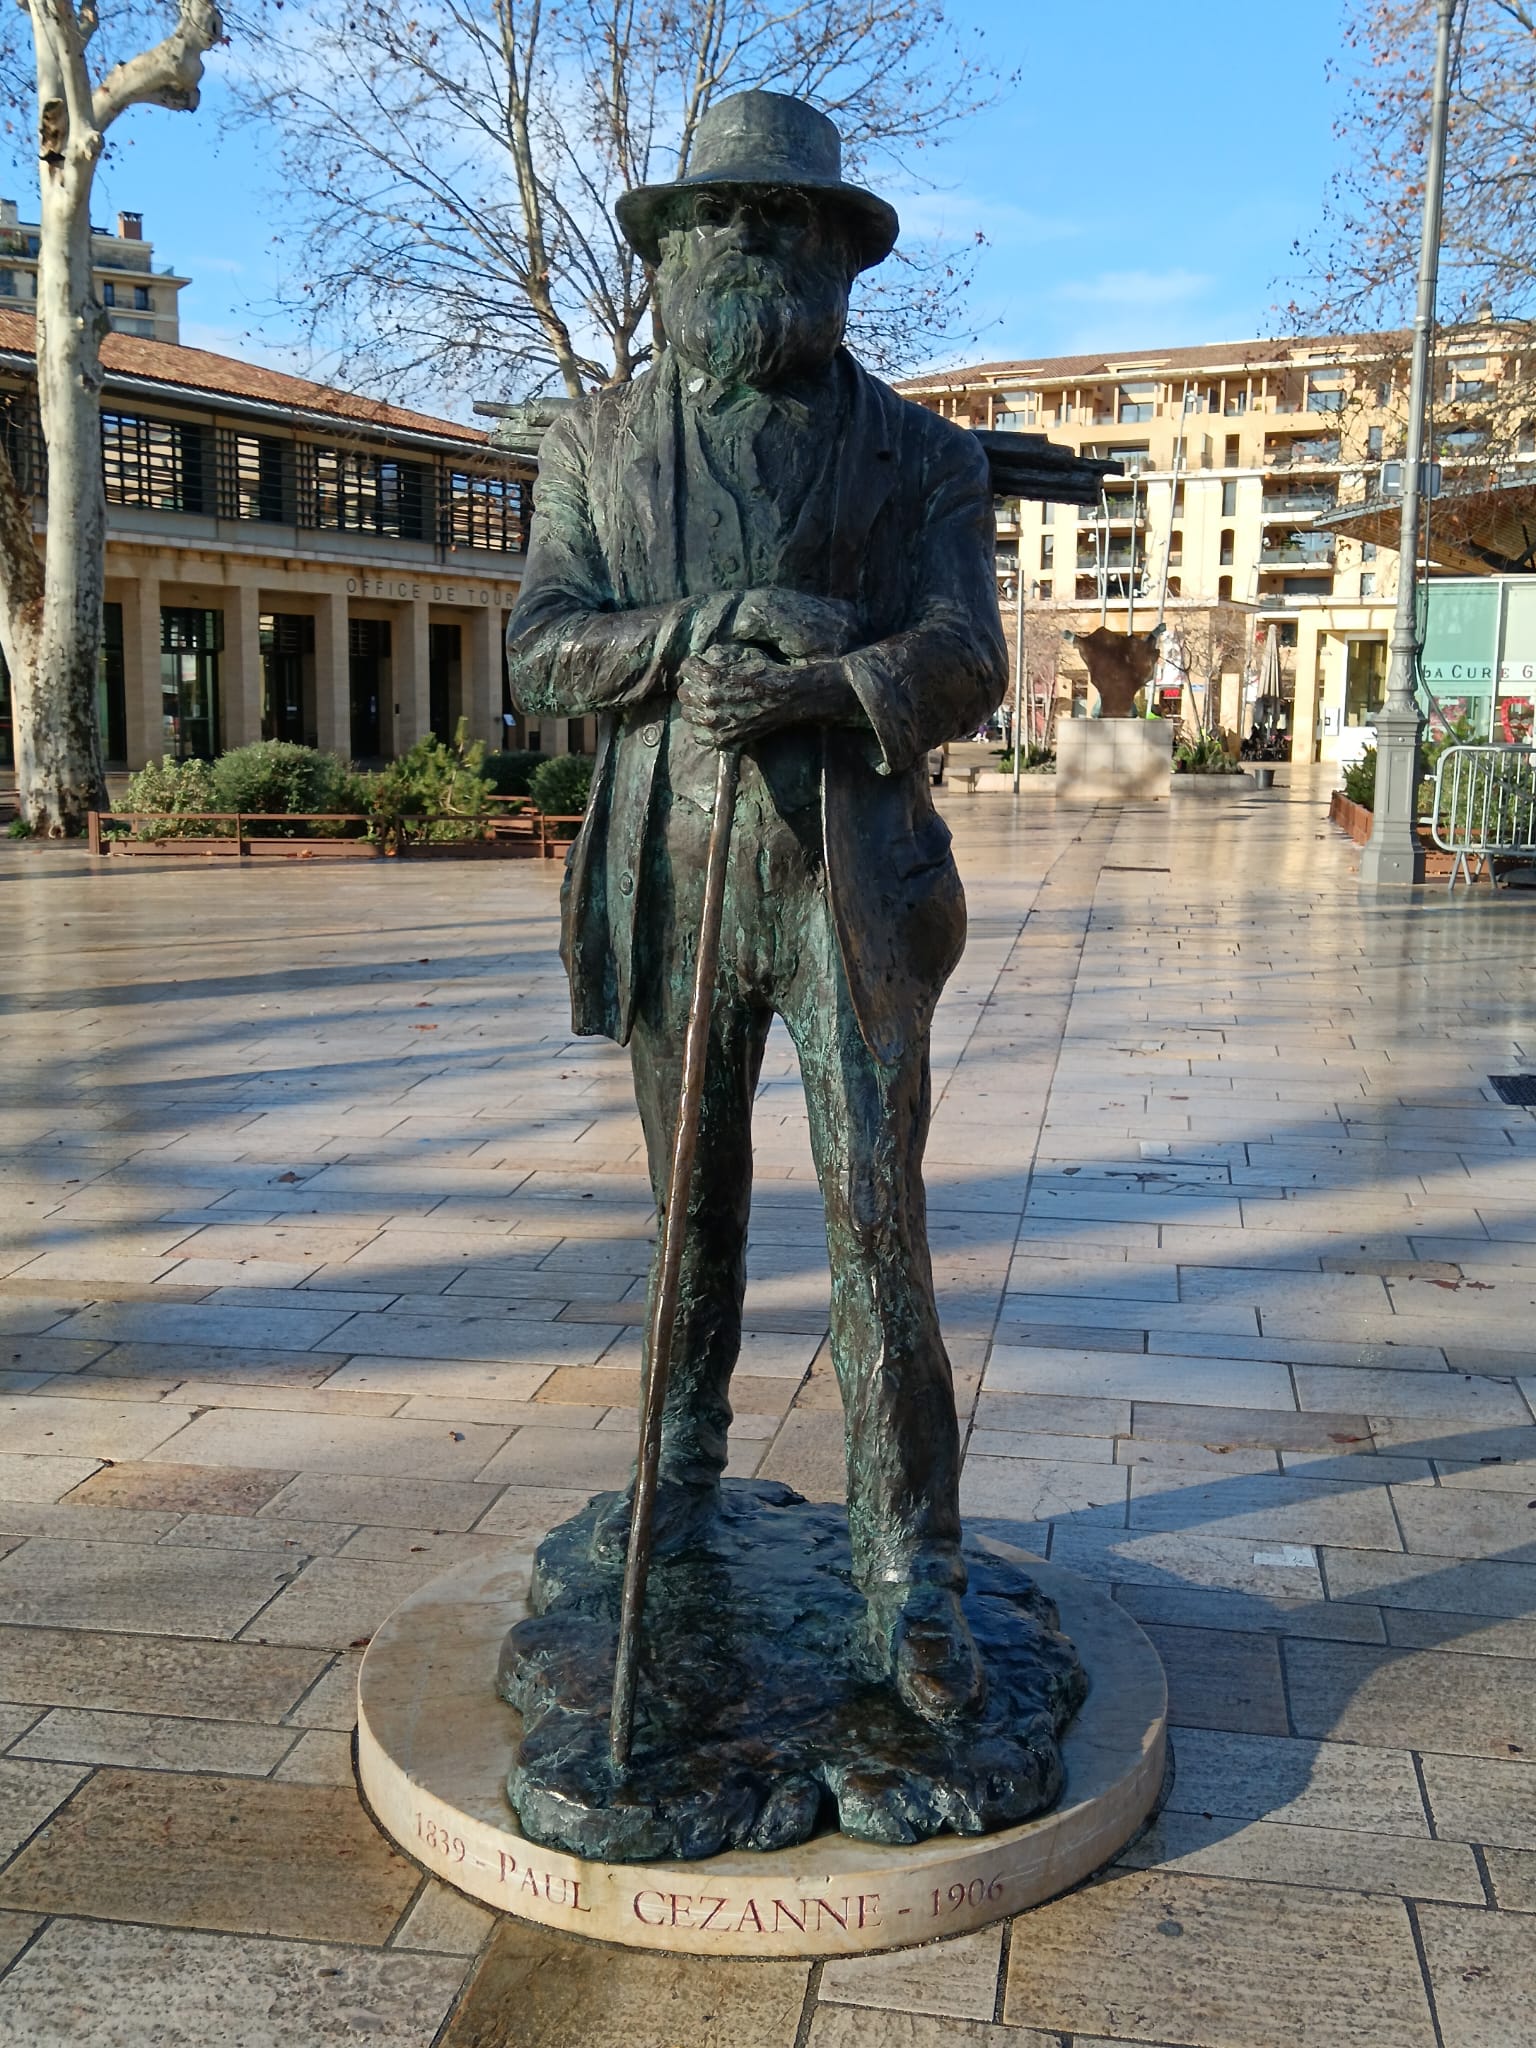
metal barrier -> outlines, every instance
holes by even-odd
[[[1454,856],[1449,885],[1453,891],[1458,877],[1471,884],[1493,858],[1536,858],[1536,746],[1453,745],[1442,750],[1436,765],[1430,830],[1435,847]]]

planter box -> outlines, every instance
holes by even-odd
[[[1364,845],[1369,839],[1373,823],[1373,812],[1368,808],[1352,802],[1340,791],[1334,791],[1330,797],[1329,817],[1331,822],[1339,826],[1356,845]]]
[[[217,858],[236,860],[240,857],[240,848],[234,837],[224,838],[185,838],[158,840],[115,839],[104,841],[103,850],[114,855],[130,855],[136,857],[162,857]]]
[[[1070,805],[1121,804],[1161,799],[1169,796],[1174,728],[1170,721],[1137,719],[1074,720],[1059,720],[1056,733],[1057,773],[1055,778],[1058,803]]]

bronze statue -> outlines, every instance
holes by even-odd
[[[1133,717],[1135,695],[1149,684],[1156,670],[1163,628],[1160,624],[1144,635],[1123,634],[1104,625],[1086,634],[1065,629],[1062,638],[1080,650],[1099,698],[1101,719],[1127,719]]]
[[[966,913],[947,828],[932,808],[926,751],[977,726],[1003,697],[1007,664],[995,590],[993,504],[985,456],[971,434],[900,398],[843,348],[851,283],[893,248],[898,221],[888,204],[842,179],[836,127],[803,101],[755,91],[719,103],[703,119],[687,177],[625,195],[617,214],[630,243],[653,265],[664,348],[642,377],[576,405],[544,439],[528,572],[506,638],[513,696],[532,715],[597,713],[601,735],[589,809],[562,890],[563,941],[576,1029],[628,1044],[658,1208],[665,1204],[720,750],[740,753],[699,1130],[662,1427],[654,1535],[662,1604],[693,1582],[701,1613],[714,1610],[699,1560],[740,1553],[721,1494],[745,1284],[753,1100],[771,1019],[782,1017],[798,1049],[825,1212],[832,1281],[831,1346],[845,1412],[851,1554],[862,1679],[887,1686],[901,1712],[933,1731],[975,1725],[987,1705],[987,1677],[967,1615],[958,1498],[959,1445],[952,1382],[935,1307],[921,1170],[929,1113],[929,1033],[934,1005],[963,948]],[[527,1709],[568,1639],[528,1623],[502,1684]],[[587,1512],[582,1554],[596,1570],[622,1564],[631,1521],[629,1498],[611,1495]],[[570,1538],[546,1547],[544,1605],[583,1600]],[[783,1840],[759,1812],[719,1839]],[[771,1517],[798,1497],[759,1487],[751,1513]],[[801,1787],[792,1828],[808,1833],[820,1795]]]

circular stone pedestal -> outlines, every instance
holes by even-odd
[[[1165,1762],[1166,1685],[1157,1654],[1134,1620],[1084,1579],[1000,1544],[988,1546],[1026,1566],[1055,1603],[1090,1675],[1090,1695],[1063,1740],[1067,1787],[1057,1808],[1022,1825],[983,1836],[942,1836],[907,1847],[881,1847],[830,1833],[777,1852],[736,1851],[693,1862],[607,1864],[531,1844],[520,1835],[504,1789],[520,1721],[495,1692],[498,1655],[509,1626],[526,1614],[531,1558],[478,1562],[441,1575],[401,1605],[372,1639],[359,1678],[358,1770],[362,1789],[380,1825],[420,1864],[452,1886],[502,1911],[555,1930],[652,1950],[738,1957],[834,1956],[879,1951],[969,1932],[1064,1892],[1112,1858],[1140,1827],[1158,1798]]]

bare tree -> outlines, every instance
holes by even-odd
[[[1487,335],[1504,366],[1496,382],[1437,380],[1437,437],[1450,432],[1493,462],[1518,447],[1536,409],[1536,6],[1536,0],[1464,0],[1454,54],[1440,292],[1443,323]],[[1413,311],[1433,63],[1435,0],[1350,0],[1344,41],[1351,77],[1337,131],[1348,157],[1331,184],[1319,230],[1296,250],[1299,271],[1291,312],[1297,325],[1314,332],[1402,327]],[[1380,382],[1402,384],[1408,336],[1384,334]]]
[[[113,60],[95,0],[21,0],[32,41],[14,40],[9,53],[36,98],[40,200],[35,349],[38,405],[48,462],[49,535],[45,558],[34,541],[31,511],[0,438],[0,639],[12,678],[18,785],[22,816],[36,834],[59,835],[83,830],[85,812],[105,794],[96,704],[105,560],[106,503],[100,451],[100,340],[108,325],[93,286],[90,208],[94,179],[111,125],[131,106],[152,105],[185,112],[197,107],[204,55],[224,33],[216,0],[180,0],[159,41]],[[156,11],[137,8],[108,28],[140,30]]]
[[[390,0],[311,0],[296,8],[253,0],[248,110],[275,125],[294,272],[285,297],[337,375],[423,395],[569,395],[628,379],[649,360],[653,340],[650,278],[613,223],[613,202],[623,191],[686,171],[700,118],[716,96],[754,86],[810,97],[838,121],[854,163],[907,161],[980,103],[988,76],[937,0],[521,0],[428,0],[401,10]],[[964,261],[952,255],[926,264],[909,256],[870,282],[860,315],[885,366],[910,359],[917,338],[943,328],[964,282]]]
[[[1205,609],[1181,611],[1173,622],[1170,638],[1177,637],[1190,683],[1199,690],[1199,713],[1202,730],[1218,730],[1222,679],[1227,674],[1243,674],[1252,640],[1252,614],[1230,603],[1217,603]]]

